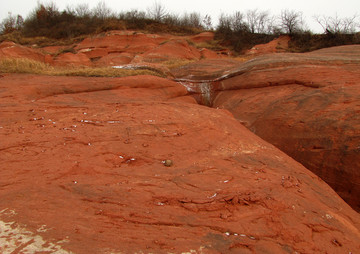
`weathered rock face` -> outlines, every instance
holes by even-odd
[[[8,57],[9,58],[26,58],[37,61],[42,62],[46,61],[45,60],[45,55],[43,54],[38,50],[19,45],[12,42],[6,41],[1,43],[0,44],[0,58]]]
[[[66,52],[68,53],[65,53],[55,57],[53,60],[52,64],[56,66],[91,66],[92,64],[91,60],[83,53],[79,53],[73,54],[75,53]]]
[[[360,102],[360,46],[345,46],[321,50],[306,54],[283,54],[260,57],[234,68],[227,78],[219,81],[215,84],[213,89],[221,90],[214,101],[214,107],[226,108],[233,113],[235,117],[256,134],[275,145],[314,172],[333,187],[354,209],[360,211]]]
[[[200,43],[212,41],[214,38],[214,33],[212,32],[202,32],[202,33],[192,36],[189,37],[189,41],[190,40],[196,43]]]
[[[141,62],[156,62],[167,61],[173,59],[195,60],[199,60],[202,54],[194,47],[190,45],[184,40],[173,40],[160,45],[153,49],[148,51],[141,55]]]
[[[289,47],[288,46],[289,41],[291,40],[290,36],[286,35],[284,35],[277,38],[268,43],[264,44],[260,44],[253,47],[249,50],[246,51],[245,54],[250,55],[261,55],[271,53],[282,53],[287,51]]]
[[[360,250],[360,215],[354,211],[325,183],[298,163],[242,126],[228,111],[196,105],[182,85],[158,77],[101,78],[57,77],[5,74],[0,80],[0,161],[0,227],[5,227],[0,239],[16,238],[10,229],[24,228],[29,240],[20,244],[21,240],[4,242],[1,251],[25,252],[37,243],[41,243],[37,250],[89,253],[145,252],[164,253],[198,252],[203,253],[309,253],[322,252],[355,253]]]
[[[203,33],[193,36],[180,36],[148,34],[139,33],[134,31],[112,31],[105,34],[95,36],[91,38],[86,38],[80,43],[68,46],[54,46],[37,49],[18,45],[12,42],[4,42],[0,44],[0,57],[20,57],[47,63],[56,66],[101,66],[115,66],[131,64],[140,64],[157,63],[167,61],[191,60],[222,58],[227,56],[209,49],[199,48],[190,44],[207,42],[213,40],[214,34],[210,32]]]

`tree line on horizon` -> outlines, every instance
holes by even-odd
[[[359,16],[355,15],[351,17],[341,18],[337,16],[319,16],[313,17],[323,30],[323,34],[319,35],[313,34],[306,24],[302,12],[293,10],[282,10],[279,15],[271,15],[269,11],[262,11],[258,9],[247,10],[243,12],[237,11],[232,14],[221,14],[215,26],[210,15],[202,15],[197,12],[186,13],[179,15],[170,13],[162,3],[156,2],[145,11],[133,10],[116,13],[101,0],[92,10],[87,3],[74,6],[69,6],[61,12],[54,2],[45,4],[39,3],[35,9],[24,19],[22,16],[9,14],[0,24],[0,34],[4,35],[16,32],[26,37],[36,37],[41,36],[56,39],[74,38],[78,36],[114,30],[121,30],[126,29],[147,31],[157,33],[195,34],[204,31],[214,31],[217,39],[233,47],[236,52],[253,44],[264,43],[282,34],[290,35],[299,43],[311,44],[314,39],[336,45],[360,43],[359,35],[356,33],[360,28]]]

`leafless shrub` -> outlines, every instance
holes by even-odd
[[[79,17],[89,17],[91,15],[91,11],[88,4],[86,3],[81,3],[83,4],[78,4],[75,8],[75,15],[77,15]]]
[[[114,15],[113,14],[111,10],[106,4],[104,1],[100,1],[92,11],[93,16],[102,20],[106,20],[104,19],[109,18]]]
[[[154,20],[159,22],[163,20],[168,14],[168,12],[163,4],[157,1],[155,1],[151,7],[147,8],[148,14],[150,18],[154,19]]]
[[[8,15],[8,17],[3,20],[0,24],[0,33],[3,34],[7,34],[12,32],[18,30],[22,29],[24,21],[21,15],[13,16],[11,12],[9,12]]]
[[[359,23],[357,22],[358,16],[356,14],[350,17],[340,18],[336,13],[335,16],[314,16],[315,21],[321,26],[325,34],[326,33],[330,33],[334,34],[338,33],[349,34],[355,33],[358,27],[359,27]]]
[[[249,29],[251,33],[266,33],[269,31],[269,27],[271,19],[271,18],[268,11],[259,11],[258,9],[254,9],[252,10],[248,10],[246,13],[246,19]]]
[[[302,12],[298,11],[290,10],[285,9],[287,10],[282,10],[280,15],[279,18],[279,23],[280,27],[285,33],[289,34],[293,34],[297,32],[301,32],[304,31],[304,27],[305,25]]]
[[[196,12],[191,12],[193,13],[186,13],[181,17],[179,21],[180,21],[180,25],[189,27],[202,28],[203,28],[202,21],[202,17],[200,13]]]
[[[211,16],[209,15],[205,15],[202,22],[205,29],[207,30],[211,30],[213,29],[212,20]]]
[[[219,30],[226,33],[231,32],[239,33],[240,32],[247,32],[248,30],[248,26],[245,20],[245,15],[238,11],[231,15],[227,15],[223,13],[221,14],[219,19],[218,30]]]

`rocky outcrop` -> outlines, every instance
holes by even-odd
[[[57,66],[91,66],[92,64],[91,60],[83,53],[77,53],[75,54],[70,52],[66,52],[68,53],[61,54],[58,56],[54,57],[53,61],[51,63],[52,65]]]
[[[23,46],[17,44],[13,42],[7,41],[0,43],[0,59],[5,57],[10,58],[25,58],[41,62],[45,62],[45,54],[44,54],[38,50]]]
[[[199,60],[200,58],[209,59],[225,57],[222,52],[218,52],[208,49],[196,47],[195,43],[205,43],[213,40],[214,34],[210,32],[201,33],[193,36],[181,36],[146,34],[133,31],[110,31],[110,32],[92,37],[87,38],[77,44],[66,46],[52,46],[41,48],[36,48],[21,46],[11,42],[4,42],[0,44],[0,58],[5,57],[11,58],[15,57],[22,58],[26,58],[46,63],[55,66],[66,66],[70,67],[79,66],[94,66],[98,67],[109,66],[119,66],[129,64],[141,64],[183,61],[184,60]]]
[[[5,74],[0,80],[0,158],[1,162],[0,195],[0,234],[5,244],[1,246],[3,252],[26,252],[30,247],[38,251],[56,251],[78,253],[133,253],[137,252],[170,253],[190,252],[195,253],[309,253],[324,252],[355,253],[360,250],[360,215],[354,211],[324,182],[300,164],[241,125],[227,110],[210,108],[195,104],[182,85],[162,78],[147,76],[119,78],[52,77],[28,75]]]
[[[137,59],[141,58],[141,62],[157,62],[168,61],[172,59],[195,60],[200,60],[201,54],[198,49],[190,45],[187,41],[183,40],[171,40],[173,41],[165,42],[155,48],[148,51],[138,57]]]
[[[360,211],[360,131],[360,120],[359,116],[360,108],[360,88],[359,84],[360,76],[360,46],[345,46],[320,50],[305,54],[281,54],[258,57],[246,63],[233,68],[231,72],[225,73],[214,85],[212,89],[219,91],[212,106],[227,109],[232,112],[237,119],[255,133],[269,142],[275,145],[318,175],[334,188],[354,209]]]
[[[291,39],[289,35],[283,35],[273,40],[268,43],[256,45],[250,49],[245,52],[246,55],[260,55],[272,53],[282,53],[287,52],[289,48],[288,44]]]

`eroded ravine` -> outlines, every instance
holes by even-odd
[[[300,162],[327,182],[356,210],[360,211],[360,198],[359,147],[360,141],[359,120],[360,104],[359,85],[360,77],[359,46],[346,46],[321,50],[306,54],[279,54],[259,57],[245,63],[225,62],[226,70],[221,64],[220,60],[205,60],[175,70],[174,76],[193,93],[199,104],[209,106],[228,109],[242,123],[256,134],[273,144]],[[208,78],[205,83],[204,77]]]

